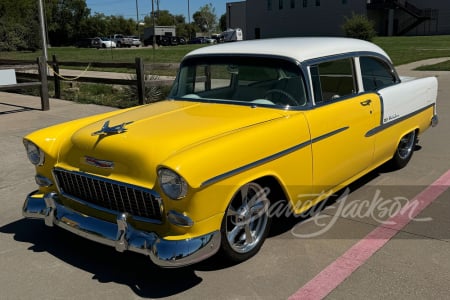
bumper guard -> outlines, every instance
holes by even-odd
[[[143,254],[148,255],[153,263],[161,267],[171,268],[189,265],[203,260],[213,255],[219,250],[220,242],[220,231],[216,231],[203,236],[182,240],[166,240],[159,237],[156,233],[141,231],[134,228],[127,221],[133,217],[126,213],[119,214],[116,223],[109,222],[79,213],[58,203],[56,193],[50,193],[43,196],[34,192],[27,196],[23,208],[23,216],[27,218],[32,218],[43,219],[46,225],[51,227],[55,225],[90,240],[114,247],[117,251],[122,252],[126,250]]]

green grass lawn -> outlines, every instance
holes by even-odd
[[[205,45],[181,45],[170,47],[161,47],[154,50],[150,47],[124,49],[93,49],[69,47],[56,47],[48,49],[49,60],[54,54],[59,61],[100,62],[134,62],[135,57],[141,57],[145,63],[177,63],[189,52],[200,47],[205,47]],[[450,57],[450,35],[444,36],[426,36],[404,37],[376,37],[373,42],[381,47],[389,54],[395,65],[399,65],[424,59],[440,57]],[[42,54],[41,50],[36,52],[0,52],[0,59],[25,59],[34,60]]]
[[[450,35],[444,36],[426,36],[404,37],[376,37],[373,42],[385,50],[391,58],[395,65],[399,65],[421,60],[432,58],[445,57],[450,57]],[[450,68],[446,69],[450,71]]]
[[[48,56],[50,61],[53,55],[55,55],[59,61],[96,62],[134,62],[136,57],[141,57],[145,63],[168,63],[179,62],[184,55],[191,51],[200,47],[204,47],[204,45],[182,45],[178,46],[159,47],[155,50],[151,47],[108,49],[81,48],[69,47],[56,47],[48,48]],[[38,51],[34,52],[0,52],[0,59],[14,59],[35,60],[37,57],[42,55],[42,51]]]

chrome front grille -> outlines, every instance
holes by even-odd
[[[162,214],[161,200],[158,194],[152,190],[143,188],[138,186],[129,185],[121,182],[110,180],[80,172],[69,171],[57,168],[53,170],[54,175],[57,181],[58,188],[64,196],[75,200],[82,201],[100,208],[119,213],[128,213],[133,216],[160,221]]]

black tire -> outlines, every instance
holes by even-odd
[[[410,160],[413,154],[415,146],[417,142],[417,136],[416,131],[412,131],[401,138],[393,157],[391,160],[391,164],[394,169],[400,169],[406,166]]]
[[[221,228],[221,254],[230,261],[235,262],[241,262],[248,259],[256,254],[264,243],[270,228],[271,220],[268,210],[270,202],[263,187],[255,182],[250,182],[239,189],[233,197],[223,217]]]

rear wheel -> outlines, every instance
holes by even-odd
[[[412,131],[401,138],[391,162],[394,168],[399,169],[400,169],[406,166],[410,160],[413,154],[415,145],[416,145],[417,139],[416,131]]]
[[[266,191],[262,186],[255,182],[250,182],[239,189],[233,197],[226,211],[222,222],[221,231],[222,238],[221,249],[223,254],[232,261],[237,262],[243,261],[251,257],[257,253],[264,242],[269,230],[271,221],[268,211],[270,202],[266,195]]]

